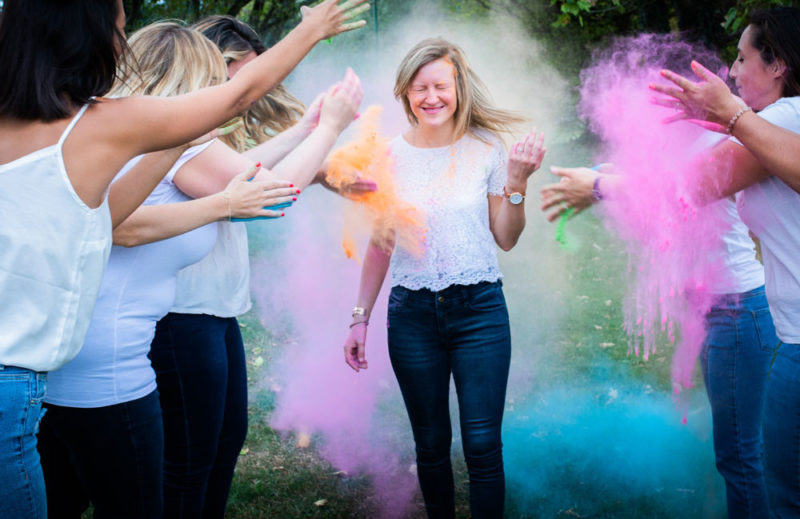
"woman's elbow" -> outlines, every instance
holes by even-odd
[[[113,245],[116,245],[124,247],[132,247],[144,244],[142,236],[134,229],[123,227],[118,227],[113,231],[112,238]]]
[[[507,252],[514,248],[518,241],[518,236],[512,239],[508,238],[501,240],[497,240],[498,245],[503,251]]]

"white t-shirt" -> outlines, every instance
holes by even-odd
[[[749,234],[747,226],[743,223],[738,213],[735,202],[728,198],[711,203],[706,209],[715,213],[709,216],[724,223],[727,227],[718,238],[709,261],[723,263],[726,271],[710,280],[709,290],[714,294],[735,294],[747,292],[764,285],[764,270],[762,265],[756,258],[755,245]],[[728,137],[709,131],[701,136],[689,152],[691,154],[705,154],[712,148],[728,140]]]
[[[390,260],[391,286],[401,286],[414,290],[423,288],[438,291],[454,284],[468,285],[486,281],[496,281],[502,277],[497,261],[497,247],[489,226],[488,194],[502,196],[507,174],[505,148],[500,140],[487,132],[478,130],[479,134],[487,139],[487,143],[468,133],[452,145],[439,148],[417,148],[406,142],[402,135],[392,140],[391,147],[395,165],[394,177],[398,196],[418,209],[424,216],[426,229],[424,251],[421,257],[417,257],[411,252],[397,245]]]
[[[216,238],[216,222],[162,241],[129,248],[113,246],[84,345],[81,351],[69,364],[49,375],[45,401],[57,405],[82,408],[102,407],[138,399],[150,393],[156,388],[155,374],[147,357],[157,321],[167,313],[174,300],[176,275],[181,268],[199,260],[210,251]],[[177,169],[204,149],[207,145],[189,148],[146,200],[144,205],[155,205],[187,201],[188,197],[178,190],[172,180]],[[123,174],[137,162],[138,157],[127,164],[119,175]]]
[[[744,190],[738,201],[738,210],[743,220],[761,241],[766,281],[766,294],[778,336],[783,343],[800,344],[800,196],[779,178],[772,176]],[[762,110],[758,115],[776,125],[800,134],[800,96],[781,99]]]
[[[74,126],[86,111],[84,106],[69,124],[56,144],[41,149],[0,166],[0,289],[0,365],[14,366],[41,372],[57,369],[74,357],[81,348],[90,319],[111,245],[111,221],[107,198],[95,209],[89,208],[77,195],[66,172],[62,152],[63,144]]]

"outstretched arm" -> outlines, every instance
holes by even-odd
[[[692,120],[701,119],[715,126],[704,126],[719,131],[730,130],[767,171],[781,179],[796,191],[800,193],[800,135],[779,127],[767,121],[750,111],[743,112],[734,120],[735,115],[744,107],[731,92],[723,80],[698,63],[693,61],[692,69],[701,81],[695,83],[669,70],[662,71],[662,76],[669,80],[673,85],[650,85],[653,90],[670,96],[670,100],[659,99],[654,101],[658,104],[672,103],[677,108],[682,108],[682,113],[671,120],[685,119]]]
[[[360,103],[362,94],[359,79],[350,69],[343,82],[333,86],[325,95],[322,105],[319,122],[309,136],[305,139],[270,171],[264,170],[255,178],[262,180],[278,178],[288,181],[301,189],[311,182],[323,161],[340,134],[352,120]],[[205,196],[221,190],[235,173],[247,166],[251,159],[247,153],[239,154],[221,143],[214,143],[204,155],[203,161],[191,161],[179,170],[175,177],[175,184],[186,194],[194,198]]]
[[[140,206],[127,219],[114,229],[113,240],[115,244],[130,247],[158,241],[176,236],[216,221],[233,218],[250,218],[260,216],[280,217],[282,212],[268,210],[264,208],[296,199],[293,194],[297,191],[289,187],[289,183],[284,181],[251,181],[258,167],[252,166],[249,170],[234,177],[223,191],[193,200],[171,204]]]

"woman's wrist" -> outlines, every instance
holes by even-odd
[[[505,185],[505,189],[507,193],[519,193],[525,196],[527,188],[527,179],[515,179],[509,176]]]
[[[213,195],[215,211],[214,212],[217,216],[216,221],[230,221],[232,217],[231,194],[227,189]]]

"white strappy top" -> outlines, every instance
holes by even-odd
[[[77,355],[84,339],[109,253],[111,241],[111,221],[107,199],[96,209],[89,208],[77,195],[67,175],[62,154],[63,144],[75,125],[85,112],[88,105],[80,110],[67,127],[56,144],[36,151],[0,166],[0,365],[21,367],[41,372],[55,370]]]

